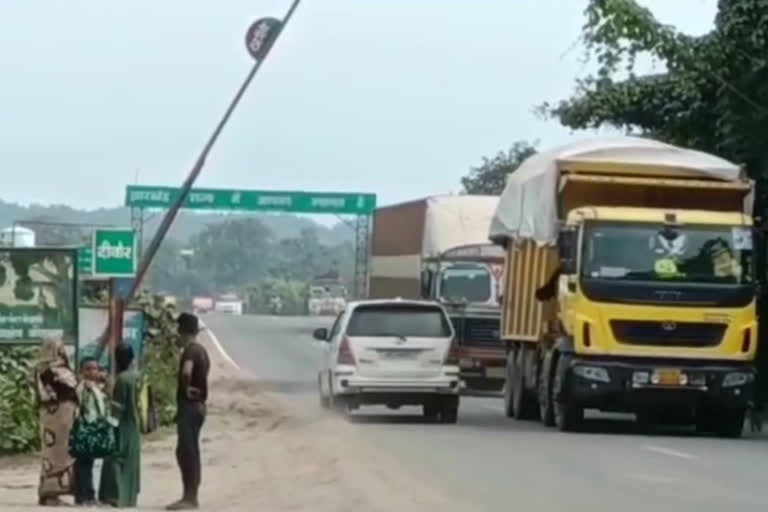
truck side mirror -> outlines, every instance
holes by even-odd
[[[429,270],[423,270],[421,277],[421,297],[426,298],[430,297],[431,293],[432,281],[432,272]]]
[[[564,275],[571,275],[577,273],[577,258],[578,230],[571,226],[567,226],[561,230],[559,234],[558,245],[561,273]]]

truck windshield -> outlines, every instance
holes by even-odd
[[[708,226],[669,226],[646,223],[607,223],[595,222],[585,226],[583,242],[582,277],[613,280],[680,282],[726,284],[746,284],[752,282],[752,235],[750,227]]]
[[[469,302],[485,302],[489,300],[491,296],[491,277],[489,271],[481,265],[473,265],[471,266],[457,266],[444,269],[441,274],[440,285],[440,297],[445,300],[459,300],[463,299]]]
[[[329,297],[335,298],[342,297],[346,297],[346,288],[342,285],[325,285],[323,286],[312,286],[310,289],[310,296],[314,298]]]

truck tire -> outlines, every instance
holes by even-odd
[[[505,373],[505,381],[503,393],[503,403],[505,416],[509,418],[514,418],[513,397],[513,391],[514,387],[513,382],[513,372],[512,368],[515,360],[515,352],[511,351],[508,357]]]
[[[457,423],[458,418],[459,400],[459,396],[449,396],[447,397],[443,397],[440,409],[440,418],[442,423],[449,424],[453,424]]]
[[[524,421],[537,420],[539,411],[535,394],[525,388],[525,357],[528,349],[521,347],[518,351],[515,360],[513,380],[512,399],[512,404],[514,416],[519,420]]]
[[[584,412],[583,408],[569,401],[567,397],[568,393],[564,391],[566,370],[568,361],[566,357],[562,355],[558,358],[553,378],[552,393],[553,414],[555,425],[561,432],[575,432],[581,429],[584,417]]]
[[[538,381],[538,391],[539,413],[540,418],[543,424],[548,427],[555,426],[555,422],[552,399],[552,365],[553,357],[551,354],[547,354],[544,359]]]
[[[742,436],[746,412],[745,409],[737,409],[733,410],[723,411],[717,418],[715,426],[715,432],[719,437],[736,439]]]

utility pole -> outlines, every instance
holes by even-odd
[[[267,56],[270,50],[298,7],[300,0],[293,0],[283,20],[267,17],[256,20],[249,28],[246,34],[246,48],[255,61],[203,148],[184,182],[178,195],[161,222],[145,252],[143,252],[133,283],[126,297],[116,303],[120,310],[137,292],[159,247],[185,201],[195,181],[201,172],[211,151],[223,130]],[[100,344],[99,356],[105,345],[108,337],[109,328],[106,329]],[[113,348],[120,340],[112,340]],[[122,310],[117,312],[122,316]]]

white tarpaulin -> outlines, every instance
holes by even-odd
[[[609,163],[620,171],[622,167],[631,168],[636,172],[646,169],[650,172],[665,168],[677,171],[690,172],[690,176],[729,181],[742,181],[741,168],[735,164],[710,154],[686,149],[639,137],[599,137],[580,141],[537,154],[525,160],[519,168],[509,176],[491,223],[489,237],[494,240],[513,239],[531,239],[540,244],[555,244],[558,232],[557,197],[560,169],[569,164],[577,164],[583,168],[585,164],[605,165]],[[751,203],[744,208],[751,214]]]
[[[493,215],[497,208],[499,198],[495,196],[472,195],[433,196],[426,199],[427,203],[422,249],[422,255],[426,257],[434,257],[449,249],[464,245],[489,243],[488,232]]]

